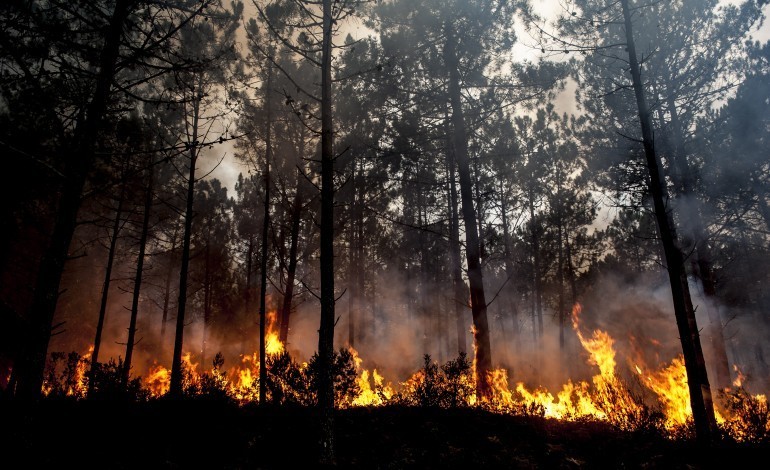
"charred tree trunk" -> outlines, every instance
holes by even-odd
[[[94,90],[83,121],[76,127],[73,150],[69,155],[69,166],[60,197],[51,239],[40,264],[32,304],[30,308],[22,349],[14,360],[14,377],[16,381],[15,398],[35,401],[40,398],[48,349],[64,266],[68,256],[68,250],[76,227],[77,217],[86,180],[95,160],[95,146],[103,124],[102,120],[106,111],[120,46],[123,27],[135,0],[117,0],[109,22],[101,52]]]
[[[181,397],[183,390],[182,352],[183,347],[187,293],[187,281],[189,268],[191,237],[193,217],[193,209],[195,186],[195,169],[199,153],[198,138],[198,125],[200,114],[200,104],[203,97],[202,84],[202,76],[199,76],[198,85],[193,103],[192,140],[190,147],[190,168],[189,168],[184,228],[180,271],[179,292],[175,333],[174,349],[172,359],[172,368],[170,382],[169,395],[176,398]]]
[[[631,18],[628,0],[621,0],[625,25],[628,56],[641,127],[646,160],[650,176],[649,183],[654,205],[656,219],[665,255],[671,288],[675,314],[686,368],[691,405],[698,443],[710,445],[717,430],[712,398],[694,310],[690,295],[682,252],[679,247],[676,232],[671,213],[666,209],[667,192],[661,170],[661,164],[654,145],[650,112],[646,102],[639,63],[636,54]]]
[[[103,284],[99,313],[89,374],[90,379],[89,382],[88,394],[90,395],[94,390],[96,369],[99,367],[99,356],[101,343],[101,339],[106,318],[108,296],[111,282],[112,272],[117,243],[121,225],[121,220],[125,195],[125,168],[119,196],[111,233],[110,244],[108,253],[108,257]]]
[[[125,389],[129,385],[130,371],[132,363],[133,351],[135,343],[136,325],[138,314],[139,299],[142,281],[144,260],[149,229],[153,197],[154,166],[150,163],[147,170],[147,176],[148,180],[145,197],[143,218],[141,232],[139,242],[139,252],[137,258],[137,264],[133,288],[131,313],[127,339],[124,366],[122,372],[122,384]]]
[[[259,405],[266,404],[267,383],[266,348],[266,303],[268,242],[270,219],[270,165],[272,148],[271,135],[272,126],[271,119],[272,62],[268,66],[265,96],[266,116],[265,133],[266,154],[265,152],[264,192],[263,219],[261,253],[260,295],[259,314],[259,348],[260,358],[259,381]]]
[[[489,398],[491,391],[487,376],[491,369],[491,347],[487,316],[487,308],[484,291],[482,270],[480,260],[480,246],[476,214],[473,198],[473,188],[469,162],[468,147],[460,84],[459,65],[455,50],[456,44],[455,32],[451,24],[446,23],[446,41],[444,51],[444,59],[449,75],[449,94],[452,111],[454,153],[456,160],[460,182],[460,190],[463,218],[466,230],[466,251],[472,315],[474,328],[474,339],[476,351],[476,386],[477,396],[482,399]]]
[[[318,390],[318,404],[321,417],[321,464],[334,464],[334,409],[335,403],[332,367],[334,351],[335,305],[334,272],[334,161],[332,101],[332,0],[322,0],[323,20],[321,98],[321,197],[320,262],[321,300],[321,313],[318,351],[319,367]]]

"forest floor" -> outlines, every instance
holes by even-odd
[[[317,469],[317,422],[311,410],[300,408],[272,408],[244,407],[218,402],[171,402],[158,400],[146,403],[45,401],[31,408],[8,401],[0,401],[0,449],[5,468],[154,469]],[[722,444],[708,450],[697,449],[692,442],[675,441],[652,434],[621,432],[607,425],[593,422],[563,422],[535,417],[507,416],[471,409],[437,409],[388,407],[339,410],[335,416],[336,469],[577,469],[581,468],[624,469],[654,469],[769,468],[770,448]]]

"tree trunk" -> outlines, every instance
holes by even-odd
[[[700,203],[694,209],[686,212],[690,222],[684,224],[685,229],[683,245],[693,249],[693,271],[700,280],[707,301],[713,303],[706,306],[709,319],[709,332],[714,360],[714,369],[716,373],[716,387],[721,390],[731,386],[731,377],[723,330],[722,319],[717,305],[716,288],[711,260],[711,253],[700,209]],[[672,154],[676,170],[671,173],[679,194],[686,203],[694,203],[699,202],[694,194],[691,171],[684,149],[684,134],[679,117],[674,98],[671,94],[667,98],[673,131],[674,148]]]
[[[164,295],[162,312],[160,341],[162,345],[165,345],[165,337],[168,320],[168,313],[170,308],[171,284],[173,273],[173,265],[171,261],[173,258],[174,251],[176,250],[177,234],[177,226],[175,225],[174,231],[171,242],[172,242],[169,259],[169,264],[167,268],[164,287]]]
[[[712,398],[694,310],[692,305],[682,253],[678,245],[676,232],[671,213],[667,209],[665,203],[668,198],[665,182],[660,171],[661,165],[654,146],[650,112],[645,99],[640,68],[636,53],[628,0],[621,0],[625,25],[628,56],[641,127],[646,160],[650,176],[649,183],[654,205],[656,218],[665,255],[671,288],[675,314],[684,358],[697,441],[702,444],[709,445],[717,430]]]
[[[363,300],[365,293],[366,270],[365,267],[364,239],[363,192],[363,184],[359,179],[359,185],[355,187],[356,195],[354,210],[356,229],[356,244],[355,248],[356,258],[356,269],[357,275],[354,280],[355,291],[354,304],[354,311],[359,319],[363,318]],[[358,329],[358,337],[359,341],[366,341],[366,329],[361,326]]]
[[[334,179],[334,167],[332,99],[332,79],[331,74],[332,62],[332,0],[323,0],[322,76],[321,81],[322,94],[321,111],[321,197],[320,262],[321,300],[321,313],[319,333],[318,359],[319,367],[318,390],[318,404],[321,416],[321,464],[334,464],[334,409],[335,403],[332,367],[334,348],[335,304],[334,273]]]
[[[48,348],[61,280],[70,244],[76,227],[77,217],[86,180],[95,160],[95,147],[102,125],[102,120],[106,110],[119,51],[123,27],[135,0],[117,0],[109,22],[101,52],[94,90],[83,121],[76,127],[73,152],[67,154],[70,158],[68,171],[61,194],[50,243],[45,252],[39,268],[32,304],[30,308],[22,349],[14,362],[14,376],[17,382],[14,396],[19,399],[38,400],[41,394]]]
[[[487,399],[491,393],[488,375],[492,368],[491,349],[487,316],[487,311],[480,260],[480,248],[476,212],[474,208],[473,191],[468,152],[468,145],[462,106],[459,67],[455,49],[456,43],[455,33],[451,25],[446,23],[446,41],[444,51],[444,59],[449,75],[449,94],[452,111],[454,149],[460,182],[460,190],[463,218],[466,230],[466,256],[467,260],[476,357],[476,391],[478,399]]]
[[[270,163],[272,150],[271,133],[271,112],[272,62],[269,62],[267,73],[267,80],[265,94],[266,118],[265,133],[266,154],[265,152],[264,194],[262,238],[261,251],[261,265],[259,319],[259,348],[260,358],[259,381],[259,404],[263,406],[266,402],[267,382],[266,349],[266,303],[268,242],[270,219]]]
[[[357,305],[358,297],[358,285],[357,278],[361,275],[358,264],[357,255],[357,245],[358,243],[357,236],[356,191],[356,161],[354,157],[353,162],[351,180],[353,198],[352,205],[353,214],[352,221],[349,228],[349,263],[348,270],[349,274],[350,296],[348,304],[348,346],[355,347]]]
[[[99,366],[99,356],[101,343],[101,339],[106,318],[107,305],[117,241],[121,225],[121,219],[125,195],[125,168],[122,180],[121,188],[112,228],[107,262],[103,284],[99,313],[91,361],[89,376],[90,377],[88,390],[89,396],[94,390],[95,382],[94,382],[96,370]]]
[[[533,337],[536,349],[538,338],[542,337],[543,331],[542,299],[541,288],[541,281],[539,252],[540,248],[537,221],[534,204],[534,191],[530,190],[529,199],[529,206],[531,230],[532,255],[533,271]]]
[[[203,308],[204,312],[202,328],[202,338],[200,362],[205,371],[206,363],[208,332],[211,315],[212,283],[212,277],[210,263],[210,243],[211,233],[210,224],[210,220],[208,223],[206,244],[204,250],[204,279],[203,283],[204,299]]]
[[[192,141],[190,147],[190,166],[189,170],[185,216],[185,225],[183,237],[176,324],[175,333],[174,350],[172,358],[172,369],[170,381],[169,396],[177,398],[181,397],[183,390],[182,352],[183,347],[187,293],[187,282],[189,267],[192,224],[194,215],[193,210],[195,183],[195,168],[199,152],[198,141],[198,125],[200,114],[200,103],[203,96],[202,85],[202,76],[199,75],[198,86],[193,103]]]
[[[467,334],[464,316],[467,294],[467,289],[462,278],[462,270],[460,249],[459,232],[458,195],[455,180],[455,167],[451,139],[447,140],[447,157],[449,196],[448,218],[449,222],[449,246],[453,292],[453,306],[456,328],[458,354],[467,353],[466,334]],[[450,137],[450,128],[447,124],[447,136]]]
[[[287,278],[281,310],[280,321],[279,340],[284,344],[288,344],[288,338],[290,319],[292,308],[293,294],[298,258],[297,254],[303,199],[301,186],[302,184],[302,177],[301,172],[297,169],[296,188],[292,208],[289,258],[289,262],[287,268]]]
[[[126,349],[124,365],[122,372],[122,386],[127,389],[130,378],[130,371],[132,363],[133,351],[135,343],[136,325],[138,314],[139,299],[142,281],[144,260],[150,223],[150,219],[153,197],[153,192],[154,166],[150,164],[147,170],[148,181],[146,190],[142,226],[139,243],[139,247],[132,299],[132,304]]]

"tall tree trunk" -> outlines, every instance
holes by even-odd
[[[350,183],[353,189],[352,194],[353,199],[352,204],[353,217],[349,229],[349,264],[348,269],[349,273],[350,297],[348,304],[348,345],[355,348],[356,324],[358,293],[357,291],[358,287],[357,277],[361,274],[359,268],[357,258],[357,246],[358,242],[357,237],[356,190],[356,161],[353,157],[352,173]]]
[[[501,208],[501,220],[503,231],[504,265],[506,277],[506,284],[511,282],[515,273],[512,259],[510,230],[507,212],[508,212],[508,198],[506,197],[503,178],[500,178],[499,185]],[[510,293],[512,289],[508,285],[505,298],[508,300],[509,308],[508,314],[514,326],[512,332],[513,339],[518,349],[518,344],[519,340],[517,336],[517,330],[515,327],[517,320],[517,310],[515,307],[515,301],[511,298],[513,297]]]
[[[531,230],[532,257],[533,269],[533,338],[537,349],[537,340],[543,336],[543,325],[542,302],[540,265],[540,241],[538,231],[538,225],[534,203],[534,191],[530,189],[529,193],[529,207]]]
[[[41,261],[36,282],[33,301],[29,311],[28,322],[22,347],[14,362],[14,375],[16,382],[15,398],[29,400],[38,400],[41,394],[48,348],[59,292],[60,284],[71,241],[76,227],[77,217],[86,180],[95,160],[95,148],[106,111],[120,46],[123,27],[135,0],[117,0],[109,22],[101,52],[94,90],[84,118],[76,128],[73,149],[69,156],[67,176],[62,189],[50,242]]]
[[[199,75],[196,93],[193,103],[193,122],[191,128],[192,132],[190,150],[190,165],[188,177],[188,181],[182,251],[180,271],[179,288],[175,334],[174,349],[172,359],[172,369],[170,381],[169,396],[177,398],[181,397],[183,392],[183,366],[182,361],[187,293],[187,283],[189,267],[192,224],[194,215],[193,210],[195,187],[195,169],[199,153],[198,138],[198,126],[200,115],[200,104],[203,97],[202,84],[202,76]]]
[[[557,229],[557,237],[558,251],[557,255],[558,281],[558,307],[559,311],[558,315],[559,323],[559,347],[561,352],[564,352],[566,344],[565,342],[566,317],[564,283],[564,264],[563,241],[563,228],[560,217]]]
[[[298,168],[296,178],[296,186],[291,215],[291,225],[289,258],[289,262],[287,268],[287,278],[281,310],[280,321],[279,339],[283,344],[287,344],[292,307],[293,295],[297,264],[298,264],[298,246],[301,216],[303,203],[302,186],[302,175]]]
[[[463,113],[460,83],[459,65],[455,50],[456,44],[455,32],[448,22],[445,26],[446,32],[446,41],[444,51],[444,60],[449,73],[449,91],[452,113],[454,148],[460,183],[460,190],[463,218],[466,230],[466,253],[468,272],[476,354],[476,392],[480,399],[487,399],[491,393],[488,375],[492,368],[491,347],[487,316],[487,308],[484,291],[482,270],[480,260],[480,247],[476,212],[474,208],[472,179],[470,169],[467,138]]]
[[[102,334],[106,318],[108,296],[111,282],[112,272],[118,237],[120,232],[122,212],[125,196],[125,176],[126,170],[124,170],[118,201],[112,228],[108,253],[108,257],[103,284],[100,307],[95,336],[89,375],[89,383],[88,394],[93,393],[95,384],[95,377],[96,371],[99,366],[99,358]]]
[[[646,103],[639,64],[636,53],[628,0],[621,0],[625,25],[628,56],[641,127],[646,160],[650,177],[649,183],[654,205],[656,218],[665,255],[671,288],[675,314],[687,373],[690,401],[698,442],[705,445],[710,445],[717,430],[712,398],[694,310],[690,295],[682,252],[679,247],[674,223],[671,214],[666,207],[668,196],[661,170],[661,165],[654,147],[651,118],[649,109]]]
[[[671,173],[680,197],[688,204],[695,204],[699,206],[685,212],[689,220],[683,224],[685,228],[683,245],[693,249],[693,271],[700,280],[706,299],[713,304],[706,306],[709,320],[709,333],[714,362],[713,366],[716,373],[716,387],[721,390],[731,386],[731,377],[723,330],[722,319],[717,305],[716,288],[712,266],[710,249],[701,213],[700,203],[694,193],[691,169],[687,160],[684,145],[684,133],[673,96],[669,94],[667,98],[673,133],[674,147],[672,155],[676,170]]]
[[[203,283],[204,297],[203,308],[204,312],[202,328],[202,338],[200,362],[204,370],[206,366],[207,343],[208,341],[209,327],[211,316],[212,292],[212,276],[210,262],[210,241],[211,233],[210,224],[210,220],[208,223],[206,244],[204,250],[204,279]]]
[[[449,245],[453,291],[453,303],[456,329],[458,354],[467,354],[466,333],[466,324],[464,316],[467,296],[467,289],[462,277],[461,256],[460,252],[459,229],[458,198],[456,185],[454,153],[451,140],[447,144],[447,157],[449,196],[449,212],[448,216],[450,223]],[[450,126],[447,124],[447,136],[450,136]]]
[[[252,344],[249,340],[252,336],[251,319],[252,293],[253,295],[252,282],[252,276],[253,268],[252,266],[255,240],[253,236],[250,233],[247,247],[246,270],[245,291],[244,308],[246,319],[246,325],[242,334],[241,350],[242,354],[250,354],[253,350]]]
[[[265,103],[266,109],[265,140],[266,147],[265,160],[264,185],[263,225],[262,229],[260,294],[259,315],[259,348],[260,358],[259,381],[259,405],[266,404],[267,383],[266,348],[266,307],[268,242],[270,219],[270,163],[272,156],[271,132],[272,128],[271,118],[272,74],[272,62],[268,63]]]
[[[164,288],[164,295],[162,312],[160,341],[162,345],[165,345],[165,337],[168,320],[168,315],[170,307],[171,287],[171,283],[173,275],[173,265],[172,263],[173,255],[176,249],[177,237],[178,232],[176,224],[172,236],[170,254],[168,262],[169,262],[166,273]]]
[[[142,282],[144,260],[150,223],[150,219],[153,197],[154,166],[150,163],[147,170],[147,176],[148,180],[146,189],[143,218],[139,244],[139,252],[137,258],[137,263],[132,298],[132,305],[126,347],[124,366],[122,372],[122,384],[125,389],[128,386],[135,342],[136,326],[141,286]]]
[[[322,96],[321,109],[321,197],[320,260],[321,310],[318,353],[319,364],[318,401],[321,417],[321,464],[330,464],[334,463],[334,409],[335,403],[332,367],[334,352],[335,300],[334,277],[334,179],[334,163],[335,159],[333,141],[332,90],[331,64],[332,58],[332,0],[323,0],[322,76],[321,81]]]
[[[359,319],[363,318],[363,311],[366,275],[364,245],[364,221],[363,210],[364,204],[363,183],[359,178],[359,184],[355,187],[356,197],[354,208],[354,212],[356,228],[356,244],[355,248],[356,258],[356,270],[357,274],[354,280],[355,289],[354,304],[354,311]],[[366,335],[366,329],[360,326],[357,333],[359,341],[365,341]]]

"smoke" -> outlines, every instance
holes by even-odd
[[[368,280],[376,295],[363,298],[356,314],[354,345],[366,369],[375,369],[395,386],[422,367],[425,353],[440,364],[458,356],[455,302],[448,294],[449,286],[425,286],[421,293],[414,281],[390,272]],[[666,273],[662,271],[634,276],[607,275],[597,279],[581,297],[582,312],[577,322],[584,337],[590,337],[594,330],[601,330],[613,337],[618,371],[628,377],[635,364],[652,371],[665,367],[682,352]],[[501,295],[487,309],[494,365],[507,370],[510,385],[522,381],[528,388],[545,387],[555,391],[568,381],[590,380],[598,371],[582,348],[569,316],[564,317],[564,342],[561,346],[559,318],[551,308],[544,309],[542,334],[535,334],[538,321],[532,317],[532,305]],[[764,344],[769,332],[750,310],[721,305],[705,297],[697,280],[690,284],[707,365],[713,364],[708,314],[716,310],[722,320],[730,365],[745,376],[743,384],[751,393],[765,393],[768,388],[768,365]],[[258,350],[258,311],[219,312],[208,326],[204,352],[203,323],[200,307],[192,302],[188,307],[183,349],[202,370],[211,370],[213,357],[219,352],[225,357],[225,371],[240,365],[243,356],[254,357]],[[93,343],[104,272],[93,265],[104,260],[99,256],[89,256],[70,262],[56,322],[65,322],[65,331],[52,337],[49,351],[86,353]],[[161,310],[153,299],[153,277],[148,277],[140,306],[132,376],[144,376],[156,364],[170,368],[173,348],[176,307],[170,312],[165,337],[161,337]],[[99,360],[105,362],[124,357],[131,302],[130,292],[123,287],[131,272],[130,259],[116,266],[116,279],[111,288]],[[317,349],[320,307],[316,299],[305,292],[292,314],[287,349],[297,362],[308,361]],[[349,321],[353,306],[343,281],[338,281],[338,289],[345,292],[336,304],[335,348],[349,347]],[[464,328],[469,360],[473,360],[470,308],[463,308]]]

